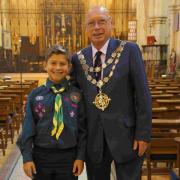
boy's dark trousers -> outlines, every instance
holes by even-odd
[[[77,180],[77,177],[74,176],[72,172],[74,160],[75,160],[76,150],[75,148],[65,149],[66,150],[52,149],[47,149],[39,147],[34,147],[33,151],[33,155],[34,161],[36,168],[36,173],[33,178],[33,180]]]

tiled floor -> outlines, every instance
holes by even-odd
[[[9,179],[10,180],[29,180],[31,179],[27,177],[24,173],[22,167],[22,159],[20,156],[19,160],[18,160],[16,165]]]
[[[18,135],[15,135],[14,141],[13,145],[8,139],[8,142],[5,156],[3,156],[1,149],[0,152],[0,180],[8,180],[9,174],[13,169],[15,165],[20,154],[16,147],[16,144],[15,143],[17,139]]]
[[[4,164],[4,163],[8,161],[9,155],[11,155],[14,150],[16,145],[14,144],[16,143],[11,144],[10,140],[8,140],[8,143],[5,156],[3,156],[1,148],[0,151],[0,170]],[[15,143],[16,139],[16,137],[14,141]]]

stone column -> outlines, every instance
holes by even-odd
[[[145,0],[137,0],[136,8],[136,12],[137,26],[137,42],[140,46],[146,44],[146,39],[148,32],[148,12],[149,2]]]
[[[171,49],[174,49],[176,53],[176,61],[177,61],[176,63],[177,65],[180,64],[180,40],[179,42],[180,36],[180,0],[176,1],[175,0],[171,1],[171,3],[169,7],[169,26],[170,24],[169,29],[170,32],[169,37],[170,37],[169,40],[169,54],[171,51]],[[178,19],[178,15],[179,17],[179,26],[177,27],[176,23],[175,23]]]
[[[167,44],[168,42],[168,32],[169,34],[168,25],[168,18],[167,20],[168,12],[168,7],[169,1],[167,0],[148,0],[150,1],[142,0],[138,0],[137,3],[137,22],[138,20],[137,29],[137,41],[140,45],[148,43],[146,41],[146,37],[149,35],[154,35],[157,41],[156,43],[159,44]]]
[[[167,44],[168,42],[168,32],[169,34],[168,27],[168,23],[167,19],[168,13],[168,8],[169,0],[161,0],[155,1],[157,0],[151,0],[151,11],[149,11],[149,22],[148,22],[151,28],[151,32],[150,33],[155,36],[155,37],[157,41],[156,43],[159,44]],[[153,7],[153,11],[152,9]]]

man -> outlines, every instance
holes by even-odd
[[[99,6],[97,6],[90,9],[86,15],[86,26],[87,32],[91,45],[79,52],[71,58],[74,68],[74,76],[83,92],[87,118],[87,152],[86,163],[88,180],[109,180],[111,163],[114,160],[116,171],[117,180],[136,180],[140,179],[141,173],[141,169],[143,162],[143,156],[150,140],[151,132],[151,100],[143,64],[141,53],[137,45],[133,43],[116,40],[111,38],[111,33],[112,27],[111,18],[106,8]]]

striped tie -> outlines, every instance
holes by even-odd
[[[63,115],[63,109],[61,96],[60,92],[61,94],[65,89],[63,86],[61,89],[57,90],[56,89],[53,85],[51,88],[56,95],[55,100],[54,112],[53,121],[53,130],[52,128],[51,136],[54,136],[54,134],[56,138],[58,141],[58,139],[62,132],[64,128]]]
[[[99,67],[100,69],[100,71],[99,72],[95,72],[95,77],[96,81],[99,81],[101,78],[101,70],[102,72],[101,67],[102,67],[101,56],[102,52],[101,51],[97,51],[95,55],[96,59],[95,57],[94,65],[94,69],[95,68]]]

